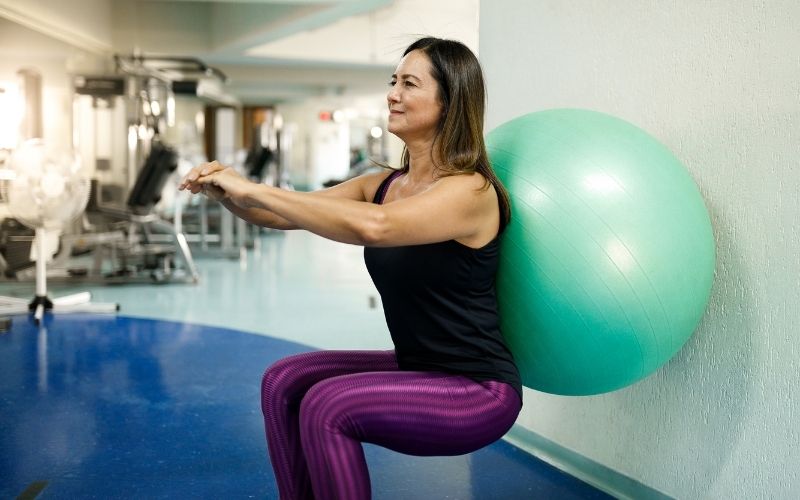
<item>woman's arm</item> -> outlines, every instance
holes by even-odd
[[[218,201],[227,209],[235,215],[250,223],[264,227],[283,230],[299,229],[299,226],[271,211],[261,207],[237,205],[234,200],[230,198],[224,190],[210,184],[202,185],[196,182],[198,178],[228,169],[230,169],[216,162],[211,162],[194,168],[185,177],[178,189],[186,189],[196,194],[201,192],[213,200]],[[313,192],[314,195],[349,199],[357,201],[367,201],[371,199],[381,182],[388,176],[390,172],[380,172],[356,177],[332,187]]]
[[[224,191],[237,206],[253,209],[267,210],[296,227],[305,229],[327,238],[346,243],[371,246],[391,246],[421,244],[456,239],[463,239],[486,233],[489,226],[496,233],[498,213],[497,202],[493,189],[482,189],[485,180],[479,174],[444,177],[420,194],[382,205],[366,202],[363,195],[358,200],[311,193],[287,191],[270,186],[252,183],[224,170],[196,179],[199,184],[216,186]]]
[[[237,205],[229,198],[225,198],[219,202],[233,214],[251,224],[273,229],[288,230],[299,229],[298,226],[270,211],[258,208],[243,208]]]

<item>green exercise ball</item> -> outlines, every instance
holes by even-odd
[[[511,195],[512,219],[502,239],[497,285],[502,330],[517,361],[525,385],[535,390],[562,395],[589,395],[609,392],[629,385],[656,371],[684,345],[703,315],[710,295],[715,265],[715,247],[710,219],[699,190],[686,170],[667,148],[638,128],[618,118],[589,110],[557,109],[528,114],[501,125],[487,136],[487,147],[493,167]]]

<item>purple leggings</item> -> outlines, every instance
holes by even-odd
[[[269,453],[281,499],[369,499],[371,493],[369,476],[361,442],[373,443],[405,454],[422,456],[466,454],[498,440],[513,424],[521,408],[520,397],[510,385],[496,381],[477,382],[463,376],[434,372],[399,371],[394,351],[317,351],[284,358],[267,369],[262,380],[262,403]]]

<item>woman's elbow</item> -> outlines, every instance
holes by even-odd
[[[358,229],[359,238],[364,246],[386,246],[390,234],[389,227],[389,222],[384,211],[378,210],[361,220]]]

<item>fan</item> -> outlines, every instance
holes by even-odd
[[[88,202],[90,183],[81,170],[81,165],[76,156],[71,154],[55,154],[47,149],[41,139],[34,139],[25,142],[13,152],[8,161],[8,169],[4,176],[3,189],[11,215],[25,225],[35,229],[36,295],[30,303],[23,299],[8,297],[0,298],[0,313],[12,314],[30,311],[37,322],[41,321],[45,312],[50,310],[68,312],[116,312],[119,308],[117,304],[92,304],[89,292],[83,292],[51,300],[47,294],[46,276],[47,246],[48,232],[58,232],[83,212]]]

